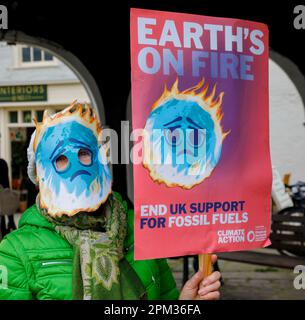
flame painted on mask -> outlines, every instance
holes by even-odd
[[[151,178],[156,182],[165,184],[169,187],[178,187],[189,189],[202,182],[209,177],[219,161],[221,153],[223,140],[229,133],[224,131],[221,125],[221,121],[224,115],[221,109],[224,93],[222,91],[215,99],[216,88],[216,84],[208,95],[209,85],[204,83],[204,79],[200,81],[197,85],[183,91],[179,91],[177,78],[170,91],[165,84],[164,90],[160,98],[155,101],[146,123],[144,130],[144,149],[143,164],[145,168],[149,170]]]
[[[50,116],[46,110],[41,124],[36,122],[36,133],[34,143],[34,148],[37,174],[40,196],[40,207],[47,209],[48,214],[55,216],[67,215],[72,216],[81,211],[91,212],[97,210],[101,204],[106,201],[111,191],[111,187],[112,179],[110,170],[105,161],[105,150],[98,143],[102,130],[95,114],[91,108],[86,105],[84,109],[81,105],[72,105],[60,112]],[[62,160],[63,166],[60,166]],[[82,158],[84,154],[86,158]]]

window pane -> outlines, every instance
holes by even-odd
[[[26,123],[31,123],[32,118],[31,113],[31,111],[23,111],[23,122]]]
[[[43,116],[43,112],[45,111],[41,110],[37,110],[39,111],[36,111],[36,118],[38,122],[42,122]]]
[[[9,113],[10,123],[17,123],[18,121],[18,115],[17,111],[12,111],[10,112]]]
[[[53,55],[45,51],[44,55],[45,61],[52,61],[53,59]]]
[[[30,48],[28,47],[23,47],[22,50],[22,61],[25,62],[29,62],[31,61],[30,52]]]
[[[40,49],[38,48],[33,48],[34,55],[34,59],[32,60],[37,61],[41,61],[42,59],[42,53]]]

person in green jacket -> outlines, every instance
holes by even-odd
[[[35,205],[26,210],[19,223],[19,228],[6,236],[0,244],[0,299],[104,300],[133,299],[219,299],[220,275],[217,271],[203,280],[203,272],[198,272],[185,284],[180,293],[177,289],[175,281],[165,259],[141,260],[135,262],[133,250],[133,212],[119,194],[111,190],[111,173],[105,158],[106,151],[103,146],[99,145],[101,129],[96,116],[91,108],[73,104],[61,112],[51,115],[45,112],[42,123],[37,123],[28,151],[29,166],[28,171],[30,179],[39,185],[39,192]]]

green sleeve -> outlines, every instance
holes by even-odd
[[[177,300],[179,296],[179,292],[176,286],[176,283],[173,276],[171,271],[167,263],[166,259],[158,259],[159,268],[160,272],[160,299],[163,300]]]
[[[24,265],[21,260],[17,253],[16,249],[14,245],[14,241],[11,241],[9,235],[0,242],[0,300],[29,300],[33,299],[31,291],[29,289],[27,277]]]
[[[166,259],[156,259],[159,268],[160,282],[160,300],[176,300],[179,296],[179,292],[176,286],[176,282],[168,265]],[[133,245],[134,241],[134,232],[133,228],[134,224],[134,210],[129,208],[128,213],[128,236],[125,240],[125,245],[127,248]]]

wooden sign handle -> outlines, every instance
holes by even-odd
[[[211,258],[212,254],[200,254],[198,255],[199,265],[199,270],[203,271],[204,275],[204,279],[212,273],[212,263]]]

